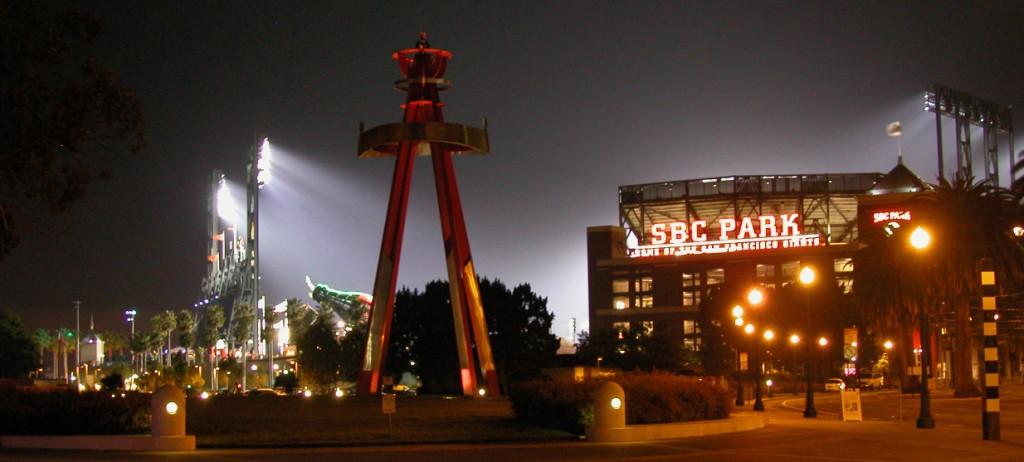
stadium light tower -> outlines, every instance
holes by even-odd
[[[243,290],[243,294],[249,296],[250,308],[254,313],[253,331],[251,337],[254,344],[258,345],[262,342],[261,329],[264,319],[260,293],[259,230],[259,190],[271,181],[271,148],[268,137],[256,134],[248,165],[247,198],[247,233],[248,271],[246,284],[251,290],[250,294]],[[244,370],[249,346],[243,344],[242,365]],[[246,373],[242,373],[242,388],[246,388]]]

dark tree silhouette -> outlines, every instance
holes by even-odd
[[[138,153],[144,145],[142,112],[139,101],[132,91],[121,85],[112,73],[98,62],[91,49],[101,29],[98,18],[76,11],[56,11],[49,3],[27,0],[9,0],[0,7],[0,152],[0,260],[11,253],[19,239],[19,223],[24,224],[38,206],[59,213],[82,197],[91,180],[107,176],[112,160],[121,155]]]

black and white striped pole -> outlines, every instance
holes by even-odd
[[[984,440],[1000,440],[1000,419],[998,349],[997,343],[996,298],[997,293],[995,275],[991,259],[981,259],[979,265],[981,284],[981,304],[983,315],[984,371],[983,377],[982,426]]]

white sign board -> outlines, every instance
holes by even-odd
[[[396,395],[392,394],[381,394],[382,404],[382,410],[383,414],[396,414]]]
[[[842,420],[845,421],[863,421],[860,392],[859,388],[850,390],[841,390]]]

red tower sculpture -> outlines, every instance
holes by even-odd
[[[407,92],[403,122],[383,125],[359,133],[359,157],[397,157],[373,292],[374,302],[369,318],[369,332],[358,379],[358,393],[375,394],[381,389],[381,372],[387,349],[393,310],[402,239],[415,156],[430,156],[432,161],[445,250],[463,395],[477,395],[478,368],[491,394],[499,394],[499,389],[475,269],[473,264],[451,156],[461,153],[486,153],[490,151],[487,129],[444,122],[439,92],[449,88],[451,83],[443,77],[452,54],[448,51],[430,47],[423,32],[415,47],[394,52],[392,58],[397,61],[404,78],[395,82],[395,89]],[[478,364],[473,357],[474,343]]]

